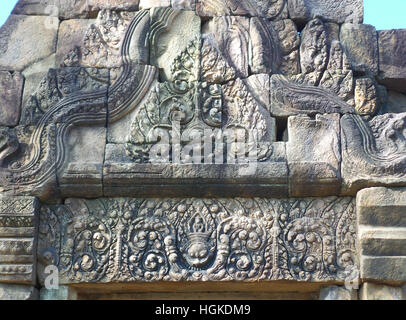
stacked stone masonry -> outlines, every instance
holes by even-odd
[[[406,30],[378,30],[363,23],[363,0],[65,0],[20,0],[6,23],[0,29],[0,299],[64,299],[81,297],[72,291],[73,285],[151,283],[225,283],[278,283],[285,281],[293,288],[314,285],[319,299],[406,299]],[[59,291],[45,289],[48,266],[56,266],[61,287]]]

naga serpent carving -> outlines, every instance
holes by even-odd
[[[6,168],[0,168],[0,179],[5,192],[9,190],[20,190],[30,186],[34,187],[44,185],[54,177],[55,173],[62,165],[66,157],[65,150],[66,139],[71,128],[81,125],[105,126],[107,118],[110,123],[118,120],[138,105],[147,92],[154,78],[154,71],[153,66],[134,64],[130,50],[133,34],[138,25],[149,11],[140,11],[133,19],[125,36],[121,52],[123,62],[122,71],[115,83],[108,89],[97,90],[89,93],[72,94],[63,99],[48,110],[42,117],[33,131],[30,141],[29,160],[20,165],[11,164]],[[106,97],[109,97],[107,109]]]
[[[365,167],[370,166],[374,168],[374,172],[382,171],[399,176],[404,176],[404,172],[397,169],[406,162],[406,155],[405,151],[406,140],[405,133],[403,129],[406,113],[400,114],[387,114],[377,116],[368,122],[358,115],[346,115],[341,119],[344,154],[351,153],[355,159],[360,159]]]

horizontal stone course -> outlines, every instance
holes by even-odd
[[[360,248],[360,252],[361,278],[367,280],[374,280],[392,282],[399,282],[406,281],[406,223],[406,189],[402,188],[395,189],[379,188],[369,188],[359,192],[357,196],[358,235]]]

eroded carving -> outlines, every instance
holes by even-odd
[[[402,182],[405,176],[405,172],[404,168],[406,161],[406,134],[405,129],[406,113],[388,114],[377,116],[368,121],[357,115],[347,115],[343,117],[341,121],[343,145],[343,175],[346,192],[353,192],[363,186],[372,184],[385,185],[398,184]]]
[[[122,60],[120,49],[121,49],[125,34],[130,23],[134,16],[133,13],[124,11],[120,12],[104,9],[99,12],[96,22],[90,26],[89,30],[86,32],[83,43],[83,47],[81,51],[82,62],[84,66],[109,68],[121,66]]]
[[[369,115],[375,115],[379,108],[379,104],[377,90],[374,81],[369,78],[363,78],[356,81],[355,92],[355,108],[358,114],[362,116]]]
[[[314,20],[310,21],[302,32],[302,40],[300,48],[300,60],[302,73],[306,75],[306,80],[309,84],[318,85],[322,75],[327,65],[328,59],[328,55],[327,34],[323,23],[319,18]]]
[[[235,0],[197,0],[197,4],[196,6],[198,14],[202,16],[213,16],[236,15],[246,15],[263,17],[273,19],[281,16],[286,18],[287,14],[285,8],[286,0],[247,0],[243,1]]]

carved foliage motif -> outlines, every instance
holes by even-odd
[[[197,134],[203,134],[204,129],[215,128],[221,125],[222,104],[221,95],[221,87],[215,84],[211,85],[199,82],[168,83],[158,84],[151,93],[149,98],[143,107],[138,110],[136,118],[131,127],[130,138],[130,142],[127,146],[127,152],[135,161],[140,162],[148,161],[150,148],[161,140],[169,146],[173,142],[179,140],[180,142],[189,143],[194,131]]]
[[[39,255],[43,266],[53,262],[59,266],[64,282],[156,281],[161,280],[179,281],[184,280],[289,280],[312,281],[342,280],[345,268],[357,264],[355,253],[356,244],[354,203],[351,198],[332,198],[318,199],[289,199],[285,200],[269,199],[128,199],[68,200],[64,206],[43,206],[41,210],[41,223],[39,245]]]

